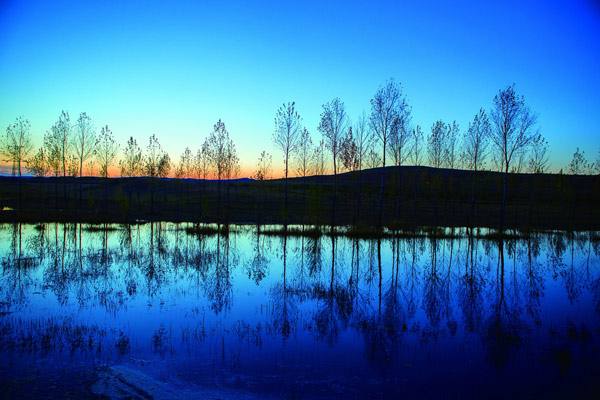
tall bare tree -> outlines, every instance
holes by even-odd
[[[77,158],[79,163],[78,174],[81,178],[83,174],[83,164],[92,157],[94,153],[94,147],[96,143],[95,133],[91,118],[84,112],[79,115],[79,116],[75,125],[72,140],[72,145],[74,153]]]
[[[118,146],[111,131],[107,125],[102,127],[95,143],[95,152],[100,168],[100,176],[105,178],[109,177],[109,170],[117,155],[118,150]]]
[[[491,136],[491,140],[502,163],[504,171],[507,175],[514,159],[530,145],[534,137],[534,132],[532,132],[536,123],[536,117],[530,110],[526,104],[524,97],[517,94],[513,84],[502,90],[494,97],[491,118],[493,125]]]
[[[62,111],[57,122],[51,127],[53,145],[56,149],[56,151],[52,153],[57,153],[61,167],[62,175],[67,177],[67,165],[69,157],[69,143],[71,135],[71,125],[69,113]]]
[[[485,167],[485,164],[488,153],[488,149],[491,132],[491,125],[484,109],[482,108],[474,117],[465,133],[463,141],[464,146],[463,153],[463,157],[467,168],[472,170],[477,171]]]
[[[3,156],[4,160],[12,164],[12,174],[20,176],[22,175],[22,168],[23,164],[27,163],[29,155],[33,148],[30,131],[30,124],[28,120],[22,117],[18,117],[15,121],[6,128],[5,134],[0,142],[0,154]]]
[[[296,154],[296,162],[297,166],[296,171],[297,175],[304,177],[310,174],[311,164],[312,159],[313,155],[313,145],[310,133],[306,127],[304,127],[300,134],[299,142]]]
[[[206,139],[202,144],[201,148],[198,150],[194,159],[194,166],[196,173],[197,177],[203,179],[207,179],[210,171],[210,162],[209,145]]]
[[[224,123],[219,119],[213,127],[213,130],[207,139],[209,157],[211,168],[213,169],[215,178],[219,180],[229,178],[234,175],[239,166],[239,161],[235,145],[229,135]]]
[[[371,108],[370,123],[375,136],[382,145],[382,159],[383,165],[385,168],[386,160],[387,144],[393,132],[395,124],[399,124],[399,120],[408,120],[410,113],[410,108],[403,93],[401,85],[390,78],[383,86],[379,88],[370,102]]]
[[[301,130],[301,118],[295,109],[295,102],[288,102],[279,107],[275,116],[275,126],[273,139],[277,147],[282,151],[284,160],[285,194],[286,209],[287,208],[288,188],[287,182],[289,170],[289,162],[290,158],[294,153],[298,147]]]
[[[123,153],[123,158],[120,162],[121,176],[129,177],[136,176],[140,174],[142,170],[142,152],[136,141],[133,137],[130,137],[127,142],[126,146]]]
[[[407,161],[410,155],[410,141],[412,137],[409,126],[409,119],[410,115],[407,108],[398,110],[397,114],[393,121],[389,139],[388,140],[389,144],[388,148],[396,166],[401,166]]]
[[[194,168],[194,162],[192,152],[187,146],[184,151],[180,156],[180,160],[175,172],[175,177],[180,178],[188,178],[192,176]]]
[[[354,127],[355,138],[357,149],[356,148],[357,154],[358,169],[362,171],[364,164],[365,166],[366,157],[370,148],[372,145],[373,137],[372,130],[370,129],[368,120],[366,114],[363,112],[358,118]]]
[[[459,126],[456,121],[454,121],[446,125],[446,140],[444,141],[445,153],[445,159],[446,167],[453,169],[457,167],[458,155],[458,150]]]
[[[325,141],[325,145],[331,153],[333,162],[333,169],[334,177],[337,173],[337,163],[339,156],[339,152],[340,142],[347,123],[347,117],[344,104],[339,98],[335,98],[327,103],[323,104],[318,130],[322,133]]]
[[[534,173],[545,173],[548,166],[548,143],[546,139],[539,133],[535,135],[535,136],[531,144],[531,149],[529,159],[529,172]]]
[[[326,165],[325,144],[325,140],[321,139],[318,144],[315,148],[313,153],[314,171],[314,175],[324,175],[326,171]]]
[[[164,156],[165,154],[155,134],[150,136],[143,162],[144,166],[144,172],[147,176],[152,177],[160,177],[160,172],[161,162],[165,162]],[[163,172],[165,166],[163,164]]]
[[[412,154],[411,160],[414,166],[420,166],[422,162],[422,152],[424,137],[421,127],[418,124],[412,131],[412,145],[411,156]]]
[[[340,148],[340,158],[342,162],[342,166],[348,171],[353,171],[358,170],[358,165],[357,146],[352,131],[352,127],[349,127],[347,133],[341,141]]]
[[[447,129],[446,131],[446,125],[443,121],[439,120],[433,124],[429,138],[428,136],[427,149],[429,163],[432,167],[439,168],[443,167],[445,164],[445,145]]]

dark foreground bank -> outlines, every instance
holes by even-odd
[[[319,176],[289,179],[287,186],[287,203],[285,180],[258,181],[240,180],[220,182],[190,179],[122,178],[101,179],[96,177],[76,178],[0,178],[0,221],[36,221],[129,222],[140,220],[191,221],[251,224],[321,224],[400,227],[429,226],[476,226],[533,229],[600,229],[600,176],[574,176],[551,174],[510,174],[506,186],[506,202],[503,201],[504,177],[501,173],[437,169],[425,167],[388,167],[330,176]]]

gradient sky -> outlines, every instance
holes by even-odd
[[[273,118],[276,108],[284,101],[294,100],[315,140],[321,104],[338,95],[345,103],[353,120],[363,111],[369,111],[369,100],[379,85],[392,76],[402,83],[413,110],[413,121],[428,130],[436,119],[457,120],[463,129],[481,106],[488,109],[497,90],[514,82],[539,117],[539,127],[549,140],[553,169],[565,166],[578,145],[593,159],[600,147],[600,3],[592,0],[467,2],[462,1],[316,2],[302,1],[289,3],[217,1],[176,2],[162,1],[120,2],[0,1],[0,127],[4,128],[20,114],[30,119],[37,144],[64,108],[75,118],[81,110],[89,113],[98,127],[108,123],[122,145],[132,135],[145,147],[149,134],[156,133],[164,147],[176,161],[186,145],[196,150],[219,117],[224,120],[239,149],[244,175],[249,175],[261,150],[273,152],[274,167],[279,168],[281,156],[272,145]]]

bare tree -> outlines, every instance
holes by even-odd
[[[370,168],[376,168],[380,166],[382,161],[381,162],[381,158],[376,150],[372,147],[371,147],[368,152],[366,158],[367,167]]]
[[[416,166],[420,166],[422,162],[422,151],[424,136],[421,128],[418,124],[412,131],[412,149],[411,153],[412,157],[412,163]]]
[[[389,151],[393,158],[395,166],[401,166],[407,161],[410,155],[410,141],[412,137],[408,123],[409,123],[408,119],[409,115],[406,113],[398,113],[392,124],[392,128],[390,132],[389,143]]]
[[[100,176],[105,178],[109,177],[109,170],[117,155],[118,150],[118,146],[111,131],[107,125],[102,127],[95,143],[95,152],[100,168]]]
[[[31,159],[29,164],[29,168],[31,172],[36,176],[46,176],[49,171],[49,167],[46,156],[46,153],[43,146],[38,149],[38,150],[35,154]]]
[[[283,152],[284,162],[284,176],[286,180],[286,198],[287,196],[287,181],[289,170],[289,161],[299,144],[299,140],[301,131],[301,118],[295,108],[295,102],[288,102],[279,107],[276,113],[274,121],[275,123],[275,128],[273,136],[273,139],[277,147]]]
[[[595,164],[594,169],[596,173],[596,174],[600,174],[600,149],[599,149],[597,154],[597,158]]]
[[[12,165],[12,174],[20,176],[22,175],[22,164],[27,163],[29,155],[33,148],[30,131],[30,124],[28,120],[22,117],[18,117],[15,121],[6,128],[6,132],[0,143],[0,154],[4,157],[4,161],[10,162]]]
[[[207,179],[209,173],[210,167],[210,162],[209,145],[207,140],[205,140],[200,148],[197,152],[194,161],[194,165],[196,172],[198,178]]]
[[[491,140],[498,155],[498,159],[502,162],[504,172],[508,174],[511,164],[517,156],[527,148],[531,143],[534,137],[532,131],[536,123],[536,118],[525,103],[524,97],[517,94],[513,84],[502,90],[494,97],[491,118],[493,125]]]
[[[239,167],[239,161],[236,150],[235,145],[229,135],[224,123],[219,119],[217,123],[213,126],[213,130],[207,140],[210,164],[214,172],[214,176],[219,180],[226,178],[230,178],[237,170]]]
[[[90,117],[84,112],[80,114],[76,123],[74,133],[72,139],[72,145],[75,155],[79,162],[78,172],[80,177],[83,175],[83,165],[88,159],[92,158],[96,141],[94,128]]]
[[[311,164],[311,160],[313,156],[313,146],[311,137],[309,132],[307,128],[303,128],[300,135],[296,158],[297,169],[296,170],[298,175],[303,177],[307,176],[310,172]]]
[[[333,164],[333,169],[334,177],[337,173],[337,163],[339,155],[339,149],[341,138],[346,126],[347,120],[344,103],[338,98],[336,98],[322,106],[323,110],[321,114],[318,130],[322,133],[325,141],[325,145],[332,154]]]
[[[163,178],[168,177],[172,166],[171,167],[171,162],[169,154],[165,152],[163,152],[163,153],[159,160],[158,164],[157,173],[158,177]]]
[[[491,125],[484,109],[482,108],[474,117],[465,133],[463,142],[464,144],[464,151],[463,155],[465,162],[467,168],[472,170],[477,171],[485,167],[485,165],[491,132]]]
[[[272,160],[272,156],[268,153],[266,151],[262,151],[259,157],[257,165],[257,169],[255,173],[255,179],[260,181],[265,180],[270,178]]]
[[[52,126],[50,139],[52,148],[53,146],[52,154],[56,155],[59,159],[58,161],[62,167],[61,171],[63,176],[67,176],[67,164],[69,156],[69,143],[71,132],[71,126],[69,114],[63,110],[57,122]]]
[[[370,123],[375,136],[382,145],[383,149],[382,153],[383,161],[383,165],[385,168],[386,162],[387,143],[394,129],[394,124],[398,124],[400,120],[408,120],[410,114],[410,110],[400,84],[391,79],[379,88],[370,102],[371,108]]]
[[[146,153],[143,162],[144,171],[147,176],[154,177],[159,177],[159,170],[161,162],[164,162],[164,152],[156,136],[154,134],[150,136],[148,146],[147,144]]]
[[[368,151],[372,144],[373,138],[372,132],[368,124],[368,121],[365,113],[363,112],[356,122],[354,131],[356,140],[358,169],[362,170]]]
[[[444,144],[445,162],[446,167],[453,169],[457,166],[458,153],[457,155],[458,145],[459,125],[454,121],[446,125],[446,132]]]
[[[439,120],[432,125],[431,132],[428,138],[427,149],[429,163],[432,167],[439,168],[443,167],[445,164],[445,157],[446,125],[443,121]]]
[[[326,171],[325,143],[324,139],[321,139],[318,145],[315,147],[313,155],[314,165],[314,175],[324,175]]]
[[[352,127],[350,127],[347,132],[346,136],[341,140],[340,149],[340,158],[342,162],[343,167],[348,171],[354,171],[358,169],[358,164],[357,147],[352,131]]]
[[[175,177],[180,178],[187,178],[191,177],[194,169],[194,162],[192,152],[187,146],[184,151],[180,156],[180,160],[175,172]]]
[[[535,135],[535,136],[531,144],[531,150],[529,158],[529,172],[534,173],[543,173],[546,171],[548,164],[548,144],[546,139],[539,133]]]
[[[577,175],[587,174],[590,168],[587,160],[585,156],[585,152],[577,148],[568,166],[568,170],[570,174]]]
[[[123,158],[120,162],[121,176],[125,176],[129,177],[136,176],[140,174],[142,169],[142,152],[136,141],[133,137],[130,137],[127,142],[126,146],[124,150]]]

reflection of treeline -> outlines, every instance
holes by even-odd
[[[97,178],[0,178],[0,206],[15,209],[0,211],[0,221],[32,221],[132,222],[142,220],[197,221],[216,223],[275,224],[347,225],[359,232],[377,232],[381,226],[391,228],[425,226],[471,226],[573,229],[598,229],[600,222],[600,177],[535,174],[509,174],[506,182],[510,190],[503,196],[504,173],[440,169],[424,167],[390,167],[328,176],[293,178],[286,185],[283,180],[255,181],[156,180],[149,178],[127,178],[104,180]],[[384,175],[386,184],[382,191],[381,180]]]
[[[34,291],[54,294],[63,307],[100,307],[116,315],[127,312],[127,305],[139,296],[160,300],[166,294],[185,297],[203,295],[196,301],[192,328],[183,323],[181,335],[158,328],[152,337],[153,350],[165,355],[177,339],[201,341],[215,329],[199,313],[221,314],[235,306],[233,293],[236,285],[245,274],[257,285],[269,285],[261,320],[253,322],[264,327],[260,331],[253,329],[251,342],[258,346],[266,341],[256,335],[277,335],[287,339],[300,329],[334,345],[345,330],[353,329],[364,336],[366,356],[376,362],[393,363],[403,336],[415,335],[424,341],[436,340],[445,335],[455,335],[459,329],[482,336],[494,363],[503,364],[531,329],[543,327],[542,304],[549,279],[557,280],[571,303],[590,293],[596,309],[600,313],[600,276],[597,267],[600,254],[600,238],[596,232],[556,232],[509,237],[490,237],[469,229],[434,230],[427,234],[394,236],[366,239],[311,235],[260,235],[260,229],[217,229],[213,234],[185,231],[186,225],[153,223],[144,225],[109,226],[104,231],[75,225],[43,224],[34,228],[18,224],[2,226],[3,249],[0,305],[3,348],[23,351],[92,350],[108,335],[119,353],[128,352],[129,340],[126,333],[95,327],[78,326],[77,322],[49,318],[29,322],[10,313],[28,308]],[[230,330],[246,341],[247,328]],[[18,263],[20,258],[35,259],[35,264],[25,266]],[[585,333],[585,326],[575,329]]]

